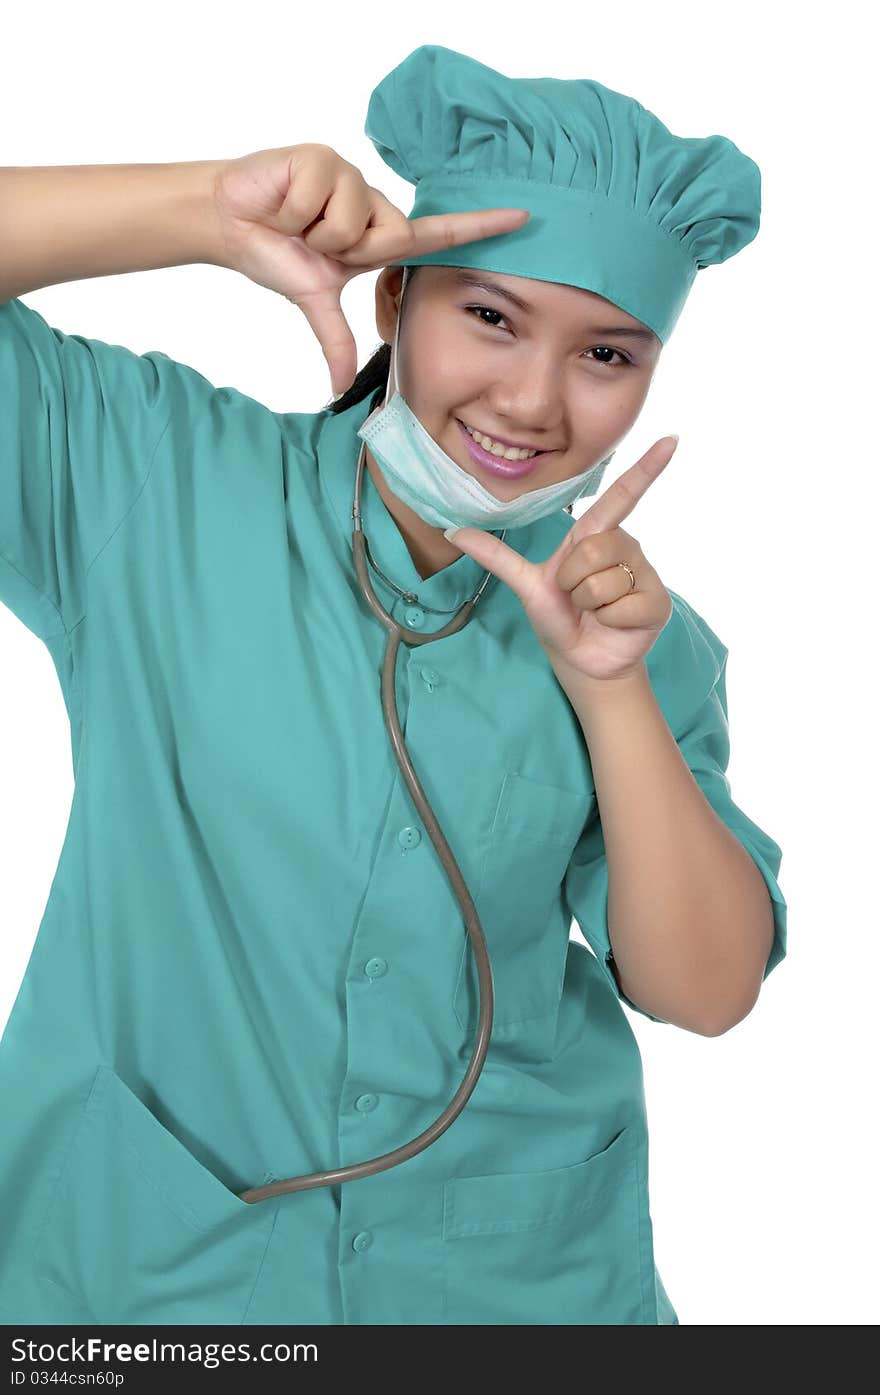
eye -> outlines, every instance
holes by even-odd
[[[617,366],[632,366],[633,361],[620,351],[608,346],[601,345],[584,352],[588,353],[601,352],[616,355],[621,361],[619,365],[607,359],[593,360],[603,366],[613,368]],[[503,321],[505,317],[498,311],[490,307],[482,305],[470,305],[463,308],[468,312],[474,313],[477,317],[483,313],[494,316],[499,320]],[[484,320],[478,321],[490,328],[498,328],[498,324],[491,324]]]

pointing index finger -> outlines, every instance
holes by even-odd
[[[420,255],[457,246],[462,244],[511,231],[525,223],[531,216],[527,210],[511,208],[496,208],[464,212],[427,215],[410,221],[412,244],[408,250],[407,255]]]
[[[611,530],[621,525],[669,462],[678,444],[678,438],[671,434],[655,442],[643,456],[614,482],[577,521],[566,537],[566,541],[570,544],[589,534]]]
[[[367,229],[357,245],[357,249],[339,258],[347,264],[357,264],[364,268],[386,266],[401,257],[422,255],[451,248],[477,240],[510,232],[523,225],[531,216],[528,210],[512,208],[496,208],[461,212],[451,212],[381,223]]]

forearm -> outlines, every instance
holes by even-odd
[[[626,996],[653,1015],[704,1034],[718,1034],[746,1016],[757,999],[774,934],[772,903],[764,879],[750,855],[708,802],[684,758],[656,700],[644,662],[631,678],[603,683],[568,677],[563,685],[584,732],[592,766],[609,870],[608,920],[610,937],[620,985]]]
[[[213,198],[213,179],[223,161],[208,160],[165,164],[119,164],[46,167],[0,167],[0,303],[40,287],[74,280],[199,262],[224,264]]]

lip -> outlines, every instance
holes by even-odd
[[[480,467],[499,478],[510,479],[519,479],[531,473],[536,468],[538,461],[549,451],[540,451],[534,456],[522,461],[510,461],[490,454],[481,448],[465,428],[460,420],[456,419],[471,457]]]

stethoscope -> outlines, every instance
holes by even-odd
[[[381,687],[383,713],[391,745],[410,794],[434,845],[460,905],[475,958],[478,976],[480,1009],[475,1041],[468,1068],[454,1097],[431,1125],[409,1142],[367,1161],[274,1182],[239,1193],[241,1201],[256,1202],[286,1193],[346,1182],[391,1168],[418,1154],[437,1140],[463,1110],[476,1085],[488,1052],[494,1013],[494,993],[492,969],[483,929],[463,876],[417,776],[405,744],[396,706],[395,685],[396,661],[402,639],[410,646],[422,645],[455,634],[467,624],[488,582],[498,580],[488,571],[477,590],[443,628],[430,634],[417,634],[403,628],[384,607],[372,586],[367,559],[369,549],[362,525],[361,494],[366,445],[362,442],[358,460],[352,514],[353,523],[352,544],[355,568],[364,599],[387,632]],[[412,605],[419,599],[414,593],[401,591],[382,573],[370,556],[370,564],[401,597]]]

